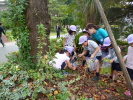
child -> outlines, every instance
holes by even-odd
[[[83,56],[82,57],[83,59],[81,68],[82,66],[83,68],[86,62],[86,57],[90,57],[89,50],[87,50],[86,54]],[[83,36],[87,36],[88,41],[89,40],[92,40],[92,38],[91,38],[89,33],[84,29],[83,32]]]
[[[77,54],[74,50],[71,54],[70,58],[70,62],[73,67],[77,66]],[[66,45],[66,47],[67,47],[67,46]]]
[[[71,25],[69,29],[68,34],[65,35],[63,42],[63,46],[65,47],[66,46],[70,46],[74,47],[75,51],[76,49],[76,47],[74,39],[75,39],[76,30],[76,26],[75,25]]]
[[[53,64],[51,65],[57,69],[59,69],[63,70],[67,67],[71,69],[71,70],[75,70],[76,68],[77,67],[72,67],[72,65],[70,63],[70,58],[69,58],[72,53],[74,49],[73,47],[67,46],[65,48],[58,53],[56,53],[55,57],[51,62],[50,60],[50,64]]]
[[[133,86],[133,34],[130,34],[127,38],[127,40],[129,44],[127,55],[124,57],[124,61],[126,61],[126,64],[127,70],[131,79],[132,83]],[[130,96],[131,96],[131,95],[130,91],[126,91],[128,92],[124,92],[125,95]]]
[[[111,73],[110,78],[114,80],[114,82],[118,82],[116,81],[118,77],[118,71],[121,71],[120,65],[117,58],[116,54],[113,47],[112,46],[111,42],[109,37],[108,37],[105,39],[104,40],[103,46],[107,46],[108,48],[109,53],[105,58],[104,56],[103,60],[107,58],[108,59],[112,59],[108,62],[111,63]],[[118,46],[118,48],[120,52],[120,48]],[[113,78],[113,76],[114,76],[114,77]]]
[[[84,29],[83,31],[83,35],[87,36],[88,40],[92,40],[92,38],[90,34],[89,34],[87,30]]]
[[[97,68],[96,69],[96,76],[92,78],[94,81],[98,81],[99,79],[99,73],[100,69],[99,62],[101,59],[101,55],[102,55],[99,47],[96,42],[92,41],[93,40],[89,40],[88,41],[87,36],[81,36],[79,39],[79,44],[82,44],[83,48],[84,46],[84,51],[80,54],[77,56],[81,57],[85,55],[88,49],[90,52],[89,54],[91,54],[90,59],[92,59],[96,58],[95,63]]]

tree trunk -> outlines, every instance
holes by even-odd
[[[36,63],[37,62],[37,58],[36,58],[38,50],[37,48],[38,44],[37,37],[38,39],[38,34],[37,25],[41,23],[43,24],[46,29],[46,32],[47,36],[44,42],[48,44],[44,46],[43,47],[43,56],[48,50],[49,41],[50,27],[50,20],[51,22],[50,15],[48,13],[48,6],[47,8],[48,1],[46,0],[27,0],[28,2],[28,7],[26,11],[26,25],[29,31],[29,39],[31,48],[30,53],[31,56],[34,57],[36,57],[32,59],[33,63]]]

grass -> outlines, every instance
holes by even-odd
[[[58,34],[55,32],[50,32],[50,36],[56,36]],[[61,32],[60,35],[65,35],[67,33],[65,32]]]
[[[8,39],[11,39],[9,40],[14,41],[13,38],[13,36],[11,34],[12,30],[7,30],[6,32]],[[50,34],[50,36],[57,36],[57,33],[55,31],[51,31]],[[60,32],[60,35],[65,35],[67,32],[67,30],[64,30]]]
[[[50,34],[50,36],[56,36],[58,34],[54,31],[51,31]],[[67,32],[67,30],[65,29],[59,33],[61,34],[59,35],[65,35]]]

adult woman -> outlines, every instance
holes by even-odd
[[[104,46],[102,46],[104,41],[104,39],[108,37],[108,35],[107,31],[102,28],[99,27],[99,26],[92,24],[94,23],[89,23],[88,25],[87,23],[86,29],[92,36],[96,41],[98,44],[101,44],[102,56],[103,57],[105,57],[108,53],[108,49]]]

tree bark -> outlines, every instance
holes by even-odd
[[[49,41],[50,27],[50,23],[51,19],[49,14],[48,13],[48,6],[47,8],[48,1],[46,0],[27,0],[28,2],[28,7],[25,14],[26,16],[26,25],[29,31],[29,39],[31,48],[30,53],[31,56],[34,57],[32,60],[34,64],[35,62],[36,64],[37,60],[36,56],[38,51],[37,47],[38,45],[37,37],[38,39],[38,34],[37,25],[41,23],[43,24],[46,29],[46,33],[47,37],[46,37],[44,42],[48,44],[46,45],[44,45],[43,48],[43,56],[48,50]]]

